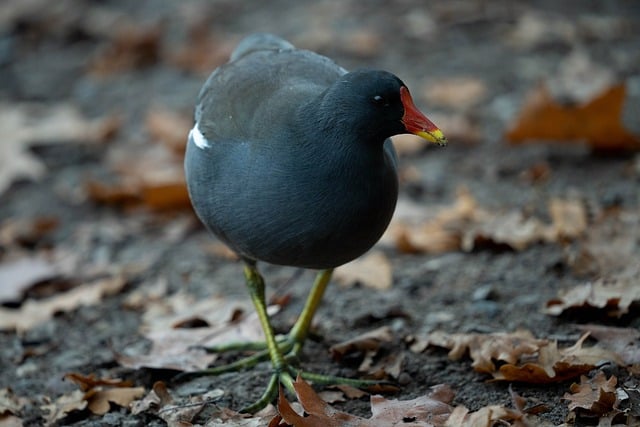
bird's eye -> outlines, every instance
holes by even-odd
[[[387,101],[383,96],[379,95],[375,95],[372,99],[373,104],[380,106],[387,106],[389,105]]]

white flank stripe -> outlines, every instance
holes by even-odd
[[[210,147],[209,143],[201,132],[198,127],[198,123],[196,123],[194,127],[189,133],[189,139],[193,141],[196,145],[197,147],[201,149],[205,149]]]

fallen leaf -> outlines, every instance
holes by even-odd
[[[2,388],[0,391],[0,420],[2,422],[2,416],[13,415],[19,415],[24,407],[28,402],[27,398],[16,396],[13,391],[9,388]],[[2,423],[0,422],[0,426]]]
[[[487,88],[485,82],[477,77],[465,76],[460,76],[456,77],[448,77],[426,82],[422,91],[422,93],[429,105],[446,107],[458,110],[464,110],[477,105],[485,99],[487,94]]]
[[[128,408],[131,403],[142,396],[145,390],[144,387],[116,387],[118,388],[96,389],[92,389],[85,394],[85,398],[88,403],[88,409],[93,413],[99,415],[103,415],[110,411],[111,404],[115,404],[124,408]]]
[[[637,243],[640,239],[640,208],[611,208],[595,213],[595,218],[590,224],[578,246],[574,251],[566,251],[566,262],[576,275],[614,279],[621,277],[639,277],[637,260],[640,255]]]
[[[559,44],[573,45],[578,37],[577,29],[573,21],[561,16],[536,10],[527,10],[520,14],[512,30],[508,35],[507,42],[516,48],[531,50],[537,47],[547,45],[551,45],[555,46]]]
[[[59,272],[54,265],[40,257],[30,257],[28,258],[21,258],[8,262],[0,263],[0,294],[0,303],[13,302],[19,302],[23,300],[26,290],[38,282],[58,276]]]
[[[187,371],[204,369],[216,359],[218,355],[205,352],[204,347],[233,343],[263,341],[264,335],[256,313],[248,299],[231,299],[219,297],[199,299],[182,291],[170,296],[148,302],[145,307],[141,332],[152,344],[150,351],[145,354],[131,354],[126,352],[115,357],[122,366],[136,369],[142,367]],[[193,319],[198,319],[202,327],[176,327],[180,325],[193,324]],[[276,306],[269,306],[268,311],[272,316],[280,309]]]
[[[113,387],[130,387],[133,383],[128,380],[123,380],[115,378],[97,378],[94,373],[86,376],[78,373],[69,373],[64,376],[64,378],[73,382],[80,387],[83,392],[102,386]]]
[[[536,353],[541,346],[545,344],[545,340],[536,339],[529,331],[521,330],[513,333],[471,334],[449,334],[437,331],[429,334],[423,338],[419,338],[411,347],[412,351],[421,351],[429,345],[441,347],[450,349],[449,356],[450,360],[460,360],[468,351],[473,362],[472,366],[477,372],[492,373],[496,371],[494,360],[510,363],[515,363],[523,356],[530,356]]]
[[[575,411],[578,407],[598,416],[605,415],[617,410],[617,405],[618,401],[616,392],[617,378],[612,375],[608,380],[603,371],[598,371],[594,377],[590,379],[585,376],[581,376],[579,384],[573,383],[570,388],[571,393],[565,393],[563,399],[570,401],[568,410]]]
[[[367,332],[356,337],[331,346],[329,350],[335,360],[341,360],[345,355],[355,352],[377,352],[383,342],[391,342],[393,339],[393,334],[391,330],[388,326],[384,326],[368,332]]]
[[[45,412],[44,419],[47,426],[54,425],[56,421],[63,419],[70,413],[74,411],[80,411],[86,409],[89,403],[84,398],[84,393],[80,390],[74,390],[73,392],[61,396],[55,400],[40,407],[43,412]]]
[[[372,251],[362,257],[336,268],[333,276],[338,283],[344,286],[351,286],[357,283],[365,287],[380,290],[387,290],[391,288],[393,279],[392,265],[388,258],[383,252],[377,251]]]
[[[207,16],[199,16],[189,26],[187,40],[179,46],[169,50],[165,55],[164,59],[167,63],[184,70],[204,75],[208,75],[217,67],[227,61],[238,42],[234,37],[228,37],[224,35],[212,33],[209,20]]]
[[[426,427],[443,426],[451,411],[449,403],[438,399],[450,395],[437,388],[430,395],[419,397],[409,401],[387,400],[380,396],[371,396],[371,403],[372,418],[367,419],[348,414],[335,409],[321,399],[306,382],[299,378],[294,382],[297,397],[307,415],[303,416],[295,412],[281,391],[278,401],[278,410],[282,419],[289,424],[298,427],[336,427],[347,426],[362,427],[388,425],[422,426]]]
[[[528,331],[518,331],[514,333],[472,334],[449,334],[441,332],[434,332],[423,338],[418,338],[411,346],[412,351],[423,351],[429,344],[450,349],[449,356],[450,360],[459,360],[468,352],[473,361],[472,366],[476,371],[492,375],[493,380],[506,381],[516,381],[539,384],[563,381],[588,372],[593,369],[602,361],[620,362],[620,357],[614,352],[597,346],[582,347],[587,334],[582,337],[571,347],[559,349],[556,341],[537,339]],[[497,366],[496,361],[505,362]]]
[[[624,364],[628,366],[636,364],[640,364],[640,331],[635,328],[628,328],[607,326],[591,324],[575,326],[580,330],[589,333],[590,337],[596,339],[601,346],[618,354],[621,358]]]
[[[634,303],[640,302],[640,269],[635,275],[623,277],[616,277],[609,279],[599,279],[594,282],[590,282],[561,292],[557,298],[547,301],[545,310],[546,314],[559,315],[570,309],[574,310],[585,309],[597,309],[601,310],[611,317],[620,317],[629,312],[629,307]]]
[[[55,230],[59,224],[59,219],[53,216],[44,215],[33,218],[10,218],[0,224],[0,246],[7,248],[14,246],[18,246],[31,248],[40,246],[45,242],[51,232]]]
[[[626,89],[624,84],[619,84],[608,88],[587,102],[573,106],[562,105],[552,97],[547,86],[541,85],[531,91],[525,100],[519,116],[511,128],[507,131],[506,136],[510,143],[516,144],[534,140],[548,140],[572,143],[581,143],[586,142],[592,149],[615,151],[640,150],[640,137],[631,133],[624,128],[621,119],[622,110],[626,97]]]
[[[120,120],[116,116],[99,119],[89,120],[83,117],[77,108],[69,104],[63,103],[51,105],[47,105],[32,103],[17,103],[8,104],[0,103],[0,195],[6,190],[12,182],[18,179],[31,179],[36,180],[42,178],[46,172],[46,167],[38,158],[29,151],[29,147],[37,144],[70,143],[90,143],[103,142],[113,137],[120,126]]]
[[[126,71],[144,68],[157,63],[160,58],[161,38],[163,29],[161,25],[142,26],[138,25],[120,25],[113,30],[112,40],[100,53],[93,58],[89,67],[91,73],[98,76],[105,76]]]
[[[388,241],[391,235],[399,251],[409,253],[439,253],[458,250],[471,251],[475,248],[489,246],[506,247],[519,251],[539,242],[563,242],[575,239],[584,233],[588,225],[585,204],[578,200],[553,198],[549,200],[549,209],[552,222],[547,223],[537,218],[526,214],[521,210],[489,210],[481,206],[466,188],[460,188],[457,192],[455,201],[449,206],[432,207],[421,215],[413,215],[413,218],[405,219],[400,215],[393,220],[383,239]]]
[[[66,292],[47,298],[38,300],[28,299],[17,309],[0,307],[0,330],[13,330],[22,333],[50,319],[55,313],[60,312],[70,311],[82,305],[86,306],[98,304],[105,296],[115,294],[121,291],[127,282],[123,276],[115,276],[84,283]]]
[[[186,148],[187,136],[190,130],[193,126],[193,118],[189,115],[180,114],[169,110],[165,108],[156,107],[149,110],[146,115],[145,124],[147,131],[153,140],[159,141],[174,152],[182,156]]]
[[[536,361],[523,360],[518,364],[507,364],[500,366],[498,372],[492,373],[494,380],[517,381],[540,384],[563,381],[587,373],[604,361],[609,361],[619,364],[621,363],[620,356],[609,350],[596,346],[584,347],[583,343],[589,334],[584,334],[572,347],[558,349],[556,341],[550,341],[539,349]]]
[[[157,211],[162,211],[192,209],[186,186],[181,155],[177,156],[168,148],[161,144],[153,144],[143,147],[119,147],[111,151],[108,161],[111,168],[119,175],[115,183],[106,183],[93,180],[88,182],[86,189],[90,198],[99,203],[117,205],[126,207],[142,205]]]

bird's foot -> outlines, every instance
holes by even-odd
[[[261,362],[267,361],[271,359],[269,351],[266,342],[240,342],[208,347],[192,347],[195,348],[200,348],[210,353],[244,352],[253,351],[255,353],[237,360],[231,363],[202,370],[182,373],[174,377],[174,381],[180,382],[203,376],[214,376],[229,372],[234,372],[249,369]],[[291,363],[297,360],[302,347],[302,343],[288,335],[277,339],[279,353],[283,355],[285,361]]]
[[[374,387],[394,386],[388,382],[377,380],[364,380],[312,373],[303,371],[298,371],[291,366],[287,364],[280,369],[276,369],[270,378],[268,385],[266,389],[258,400],[240,410],[239,412],[246,413],[254,413],[262,409],[275,400],[279,389],[278,385],[282,384],[288,391],[294,395],[296,394],[293,384],[295,378],[299,376],[303,379],[319,385],[347,385],[358,388],[367,389]]]

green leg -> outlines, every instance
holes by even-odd
[[[265,391],[255,403],[241,410],[241,412],[255,412],[261,409],[274,400],[278,392],[279,383],[283,384],[290,392],[295,393],[293,386],[294,377],[299,374],[305,379],[318,384],[346,384],[363,388],[380,384],[380,381],[366,380],[360,380],[302,372],[298,371],[292,367],[290,362],[297,357],[306,339],[313,319],[331,277],[333,270],[329,269],[318,273],[300,316],[285,339],[277,340],[268,317],[265,298],[265,287],[264,280],[254,265],[247,263],[244,270],[245,277],[250,296],[254,305],[266,338],[265,343],[232,344],[208,349],[209,351],[242,350],[260,350],[256,353],[225,366],[216,367],[201,371],[184,373],[176,377],[177,381],[203,376],[215,375],[250,368],[263,361],[270,360],[273,367],[273,373]]]
[[[313,318],[319,306],[327,286],[329,283],[334,269],[327,269],[318,273],[313,284],[312,288],[301,313],[288,335],[288,341],[293,344],[291,351],[294,355],[298,355],[307,337],[311,324]]]

